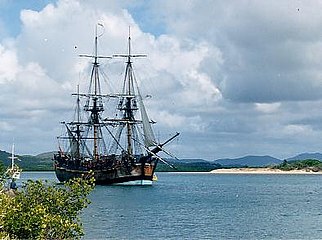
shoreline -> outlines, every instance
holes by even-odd
[[[230,169],[217,169],[210,171],[210,173],[215,174],[273,174],[290,175],[295,174],[293,175],[299,174],[316,175],[320,175],[322,174],[321,170],[320,172],[316,172],[305,170],[306,169],[301,170],[297,170],[283,171],[279,169],[263,168],[232,168]]]

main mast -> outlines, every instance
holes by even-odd
[[[93,66],[94,76],[94,92],[93,103],[93,107],[91,110],[92,115],[91,118],[94,128],[94,144],[93,155],[95,160],[98,160],[98,130],[99,118],[98,118],[100,110],[101,111],[103,111],[103,106],[101,109],[97,104],[97,99],[98,101],[97,94],[99,83],[99,76],[98,71],[99,65],[97,59],[97,43],[98,39],[97,32],[97,27],[96,25],[95,48],[95,54]]]
[[[131,42],[130,29],[129,27],[128,48],[128,53],[126,54],[116,54],[112,56],[115,57],[123,57],[127,58],[126,65],[125,77],[124,80],[123,93],[125,96],[125,103],[123,107],[122,100],[121,101],[119,110],[123,110],[124,112],[124,118],[126,127],[127,135],[127,152],[131,157],[133,154],[133,123],[135,122],[134,115],[134,110],[138,110],[136,100],[135,98],[133,73],[132,60],[133,57],[146,57],[146,55],[139,54],[133,55],[132,56],[131,49]]]
[[[133,111],[131,101],[134,96],[132,98],[131,85],[132,83],[133,85],[132,72],[131,52],[131,38],[129,33],[128,42],[128,56],[127,60],[126,73],[128,80],[127,92],[126,103],[125,114],[127,131],[128,153],[130,156],[133,155],[132,138],[132,130],[131,121],[133,118]]]

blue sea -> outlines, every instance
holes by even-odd
[[[158,181],[152,186],[97,186],[90,196],[91,204],[83,211],[82,218],[85,233],[84,239],[322,239],[322,175],[224,175],[205,173],[158,173]],[[57,181],[53,172],[26,172],[22,174],[22,179],[45,179]]]

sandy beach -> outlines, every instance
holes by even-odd
[[[264,168],[233,168],[231,169],[220,169],[212,170],[211,173],[216,174],[318,174],[316,175],[322,174],[322,172],[315,172],[307,170],[299,170],[283,171],[278,169]]]

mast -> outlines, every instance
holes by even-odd
[[[102,36],[104,32],[98,35],[97,26],[105,27],[102,24],[98,23],[95,28],[95,32],[94,55],[78,55],[81,57],[89,57],[94,59],[91,74],[91,78],[90,82],[88,98],[87,103],[84,108],[86,111],[90,112],[90,116],[89,123],[93,128],[93,157],[96,162],[99,158],[99,143],[100,135],[99,137],[100,131],[100,113],[104,111],[102,99],[99,75],[99,65],[98,58],[110,58],[112,57],[100,56],[98,54],[98,38]]]
[[[20,177],[21,170],[20,170],[18,166],[14,164],[15,159],[20,160],[16,157],[15,156],[14,151],[15,145],[14,147],[14,142],[12,145],[12,149],[11,156],[8,158],[11,159],[11,168],[8,168],[6,172],[6,174],[9,174],[9,176],[12,180],[13,182],[14,180],[15,179],[19,179]]]
[[[137,109],[135,98],[133,74],[132,59],[132,58],[139,57],[146,57],[146,55],[140,54],[133,55],[131,52],[131,39],[130,28],[129,26],[128,48],[128,53],[126,54],[114,54],[113,57],[122,57],[127,58],[126,65],[126,67],[123,90],[126,97],[125,98],[125,103],[123,107],[122,100],[121,101],[119,110],[124,110],[124,118],[126,127],[127,135],[126,133],[127,139],[127,151],[130,156],[134,155],[133,154],[133,130],[134,114],[134,110],[138,110]]]
[[[81,135],[80,122],[81,124],[80,113],[80,100],[79,89],[79,85],[77,85],[77,103],[76,110],[77,118],[76,131],[77,141],[76,158],[79,159],[80,157],[80,147]]]
[[[126,97],[126,106],[125,110],[126,118],[128,121],[126,122],[127,130],[128,153],[129,155],[133,155],[132,138],[132,127],[130,123],[133,117],[133,113],[131,103],[131,96],[132,92],[131,91],[132,71],[131,54],[131,43],[130,30],[129,28],[128,47],[128,52],[127,69],[126,73],[128,74],[128,87],[127,85],[128,90],[127,93],[128,97]]]
[[[94,95],[93,100],[92,117],[94,133],[94,144],[93,155],[95,160],[98,160],[98,128],[97,124],[99,123],[98,120],[98,116],[99,110],[97,104],[97,90],[99,83],[98,67],[99,67],[97,59],[97,48],[98,40],[97,31],[97,27],[96,25],[95,34],[95,54],[93,66],[94,74]]]
[[[12,144],[12,148],[11,157],[9,157],[11,160],[11,169],[14,169],[14,160],[17,159],[14,154],[14,144]]]

